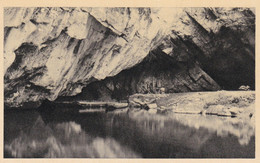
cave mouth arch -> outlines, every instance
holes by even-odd
[[[250,43],[243,38],[245,33],[236,31],[226,27],[222,27],[219,32],[211,36],[211,40],[207,43],[211,48],[208,52],[209,58],[205,53],[205,49],[199,46],[190,38],[185,39],[168,37],[164,43],[149,53],[143,60],[143,61],[131,68],[122,71],[118,74],[112,77],[108,77],[103,80],[93,82],[84,87],[81,93],[72,97],[61,96],[56,100],[112,100],[121,101],[127,100],[130,95],[137,93],[160,93],[160,88],[164,88],[166,93],[192,92],[201,91],[234,90],[238,90],[240,86],[248,86],[251,90],[255,90],[255,69],[254,46],[249,44]],[[171,47],[171,51],[164,49]]]

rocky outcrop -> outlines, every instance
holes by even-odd
[[[7,8],[5,12],[5,67],[6,71],[5,76],[5,91],[6,103],[16,107],[23,103],[30,101],[36,102],[46,98],[50,100],[54,100],[60,95],[75,95],[80,92],[82,87],[92,81],[103,79],[106,77],[115,75],[123,69],[133,66],[145,57],[148,53],[151,47],[155,47],[165,34],[163,33],[167,28],[158,28],[158,24],[163,23],[164,27],[168,26],[159,19],[152,20],[151,9],[140,9],[136,8],[132,9],[124,8],[96,8],[92,9],[74,8],[70,9],[58,8]],[[139,33],[139,38],[136,33]]]
[[[189,93],[167,94],[158,94],[160,95],[152,94],[145,95],[143,94],[138,94],[130,96],[129,101],[129,106],[132,108],[142,108],[149,111],[151,113],[164,113],[169,112],[189,114],[198,114],[207,115],[205,114],[213,115],[233,117],[248,118],[254,118],[255,112],[255,96],[254,92],[250,91],[219,91],[217,92],[197,92]]]
[[[141,63],[141,67],[146,63],[151,63],[144,60],[150,54],[156,56],[154,61],[158,60],[160,66],[167,59],[165,68],[161,68],[143,77],[132,76],[126,79],[135,79],[117,88],[127,96],[132,93],[149,91],[154,93],[159,88],[153,84],[161,82],[168,92],[180,92],[204,90],[236,89],[241,85],[248,85],[254,89],[254,52],[255,42],[254,38],[255,24],[254,10],[246,8],[5,8],[4,15],[4,52],[5,74],[4,78],[5,86],[5,106],[20,107],[39,106],[42,100],[47,99],[52,101],[61,96],[73,96],[79,94],[84,87],[96,81],[103,80],[116,75],[127,68],[131,72],[130,68]],[[145,81],[150,81],[154,79],[151,88],[139,89],[148,85]],[[114,79],[123,78],[130,74],[120,75]],[[116,81],[110,79],[105,84]],[[159,68],[155,66],[149,71]],[[157,75],[163,71],[162,77]],[[149,69],[152,65],[143,67]],[[136,88],[130,84],[137,84]],[[110,84],[111,88],[117,86]],[[143,75],[140,71],[137,75]],[[113,94],[119,94],[116,90]],[[111,93],[106,97],[112,97]],[[146,72],[148,70],[138,70]],[[120,85],[123,81],[118,81]]]

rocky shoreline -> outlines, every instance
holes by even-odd
[[[167,94],[137,94],[130,96],[129,101],[129,107],[133,109],[134,108],[142,109],[146,110],[150,113],[155,114],[157,113],[170,112],[188,114],[216,115],[220,116],[237,117],[254,117],[255,107],[254,103],[255,101],[255,91],[217,91],[215,92],[193,92],[189,93]]]
[[[253,119],[255,118],[255,91],[213,91],[209,92],[189,92],[183,93],[161,94],[135,94],[130,96],[128,100],[123,102],[111,101],[56,101],[52,102],[50,101],[46,101],[39,107],[35,109],[46,112],[52,111],[54,110],[60,112],[71,112],[76,113],[89,112],[91,109],[91,112],[100,112],[101,110],[107,112],[114,112],[118,113],[122,112],[141,111],[139,110],[146,112],[150,114],[165,114],[165,115],[173,113],[182,114],[189,114],[212,115],[230,117],[248,118]],[[4,107],[8,110],[13,109],[21,109],[19,108],[14,108]]]

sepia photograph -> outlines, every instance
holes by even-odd
[[[255,158],[255,117],[256,81],[255,77],[256,65],[256,8],[251,7],[84,7],[54,7],[3,7],[3,83],[3,158],[123,158],[127,159],[138,158]]]

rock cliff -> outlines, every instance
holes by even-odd
[[[24,107],[39,106],[42,100],[48,99],[52,101],[61,96],[74,96],[80,93],[85,86],[98,82],[109,87],[110,93],[107,97],[119,99],[111,95],[122,92],[126,94],[137,93],[154,92],[163,87],[168,92],[180,92],[227,89],[236,89],[241,85],[248,85],[254,90],[255,56],[255,18],[254,9],[244,8],[4,8],[4,89],[5,105],[11,107]],[[106,94],[98,87],[97,92],[101,90],[101,94]],[[119,92],[115,92],[115,86]],[[118,87],[114,84],[116,80]]]

